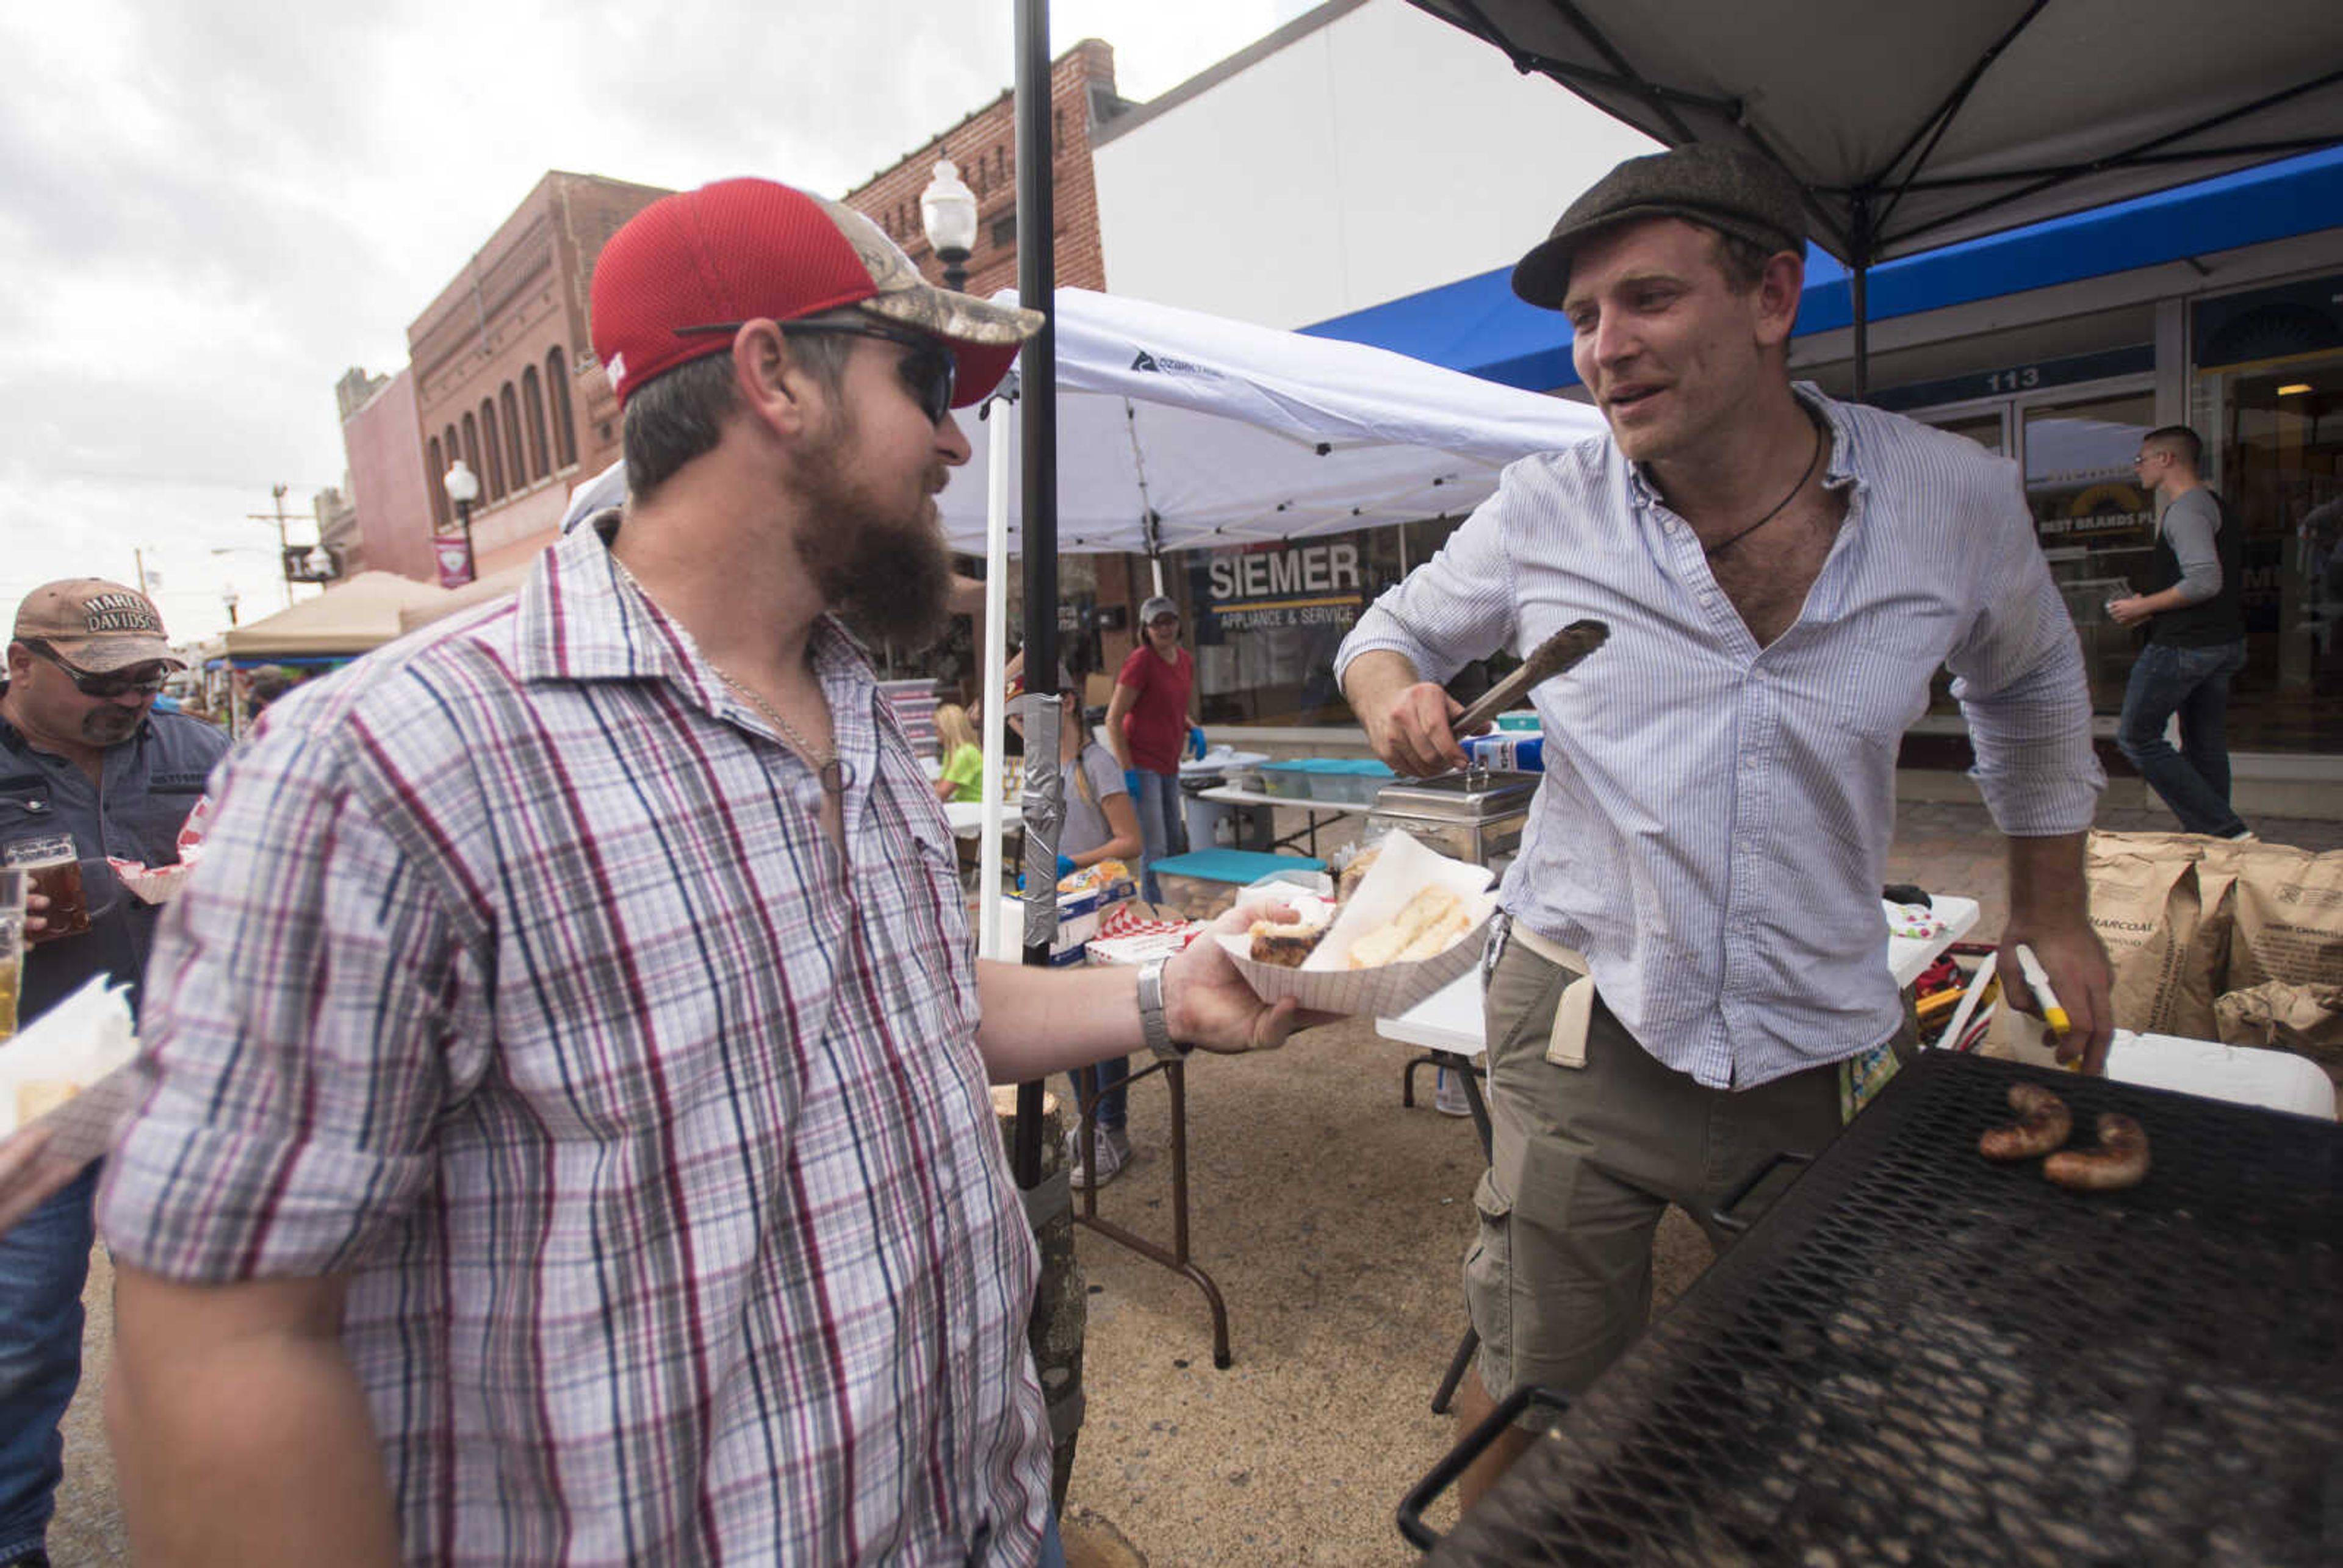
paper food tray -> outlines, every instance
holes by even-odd
[[[1387,1017],[1402,1012],[1466,973],[1481,958],[1487,922],[1496,906],[1490,869],[1440,856],[1403,833],[1393,832],[1382,840],[1382,852],[1319,946],[1299,969],[1252,961],[1247,932],[1213,934],[1259,997],[1271,1000],[1291,995],[1304,1008],[1338,1014]],[[1465,900],[1470,923],[1466,931],[1432,959],[1354,970],[1344,967],[1352,942],[1393,918],[1419,890],[1431,884],[1448,888]],[[1247,903],[1274,898],[1274,890],[1248,890]]]
[[[136,1083],[126,1071],[136,1050],[126,993],[100,975],[0,1046],[0,1137],[18,1131],[17,1092],[31,1082],[64,1081],[80,1085],[79,1092],[35,1121],[52,1130],[51,1156],[77,1161],[97,1158],[106,1151],[116,1121],[131,1103]]]

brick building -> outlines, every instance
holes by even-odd
[[[478,477],[481,494],[470,512],[479,576],[527,559],[550,539],[576,481],[599,471],[618,455],[616,403],[591,350],[587,310],[591,267],[604,243],[636,212],[667,192],[662,188],[557,171],[548,173],[407,330],[417,417],[431,524],[442,536],[455,532],[458,520],[439,481],[458,456]]]
[[[430,547],[431,518],[430,487],[438,481],[425,469],[412,372],[403,367],[394,376],[379,376],[353,367],[337,386],[347,473],[346,507],[332,516],[320,505],[321,538],[334,550],[345,578],[364,570],[382,570],[429,581],[437,573]]]
[[[921,228],[920,198],[940,157],[950,157],[979,202],[978,240],[968,264],[967,291],[982,297],[1017,285],[1014,93],[1008,90],[840,198],[880,225],[932,281],[942,276]],[[1051,64],[1051,85],[1055,162],[1053,198],[1058,285],[1102,290],[1104,276],[1091,151],[1092,131],[1131,106],[1115,95],[1112,46],[1094,38],[1076,44]]]
[[[521,563],[549,543],[573,488],[620,456],[618,404],[592,352],[588,307],[593,262],[611,235],[664,188],[555,171],[548,174],[408,329],[410,367],[387,381],[354,371],[339,389],[363,564],[427,579],[436,576],[431,535],[452,536],[458,526],[440,479],[459,456],[480,479],[471,520],[479,576]],[[1014,92],[1004,92],[840,199],[874,219],[934,281],[942,274],[921,232],[918,200],[940,156],[951,156],[979,200],[979,231],[965,286],[982,296],[1017,282]],[[1091,151],[1096,130],[1131,106],[1114,93],[1112,47],[1084,39],[1052,62],[1051,83],[1055,151],[1054,210],[1058,283],[1098,290],[1105,284]],[[1113,558],[1070,558],[1061,568],[1065,597],[1095,623],[1097,607],[1135,604],[1122,565]],[[411,466],[387,451],[402,422]],[[1130,647],[1126,632],[1112,658]]]
[[[931,280],[940,283],[942,270],[922,232],[919,200],[940,158],[950,157],[980,204],[977,240],[967,265],[966,290],[981,297],[1017,286],[1016,136],[1014,93],[1010,90],[976,110],[841,198],[880,226]],[[1106,288],[1091,147],[1101,128],[1134,106],[1115,92],[1112,46],[1102,41],[1086,38],[1052,61],[1051,78],[1056,282],[1061,287]],[[1068,556],[1060,564],[1061,602],[1073,612],[1068,655],[1079,666],[1113,669],[1132,646],[1129,620],[1149,581],[1144,562],[1120,557]],[[966,681],[973,668],[960,668],[959,633],[940,658],[939,675]],[[1011,575],[1010,624],[1021,624],[1021,574]]]

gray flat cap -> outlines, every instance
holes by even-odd
[[[1657,217],[1675,217],[1707,226],[1775,251],[1805,252],[1807,235],[1806,213],[1800,187],[1775,165],[1753,153],[1701,143],[1624,161],[1569,205],[1546,240],[1523,256],[1512,275],[1513,291],[1527,303],[1559,309],[1566,294],[1574,251],[1592,235],[1619,224]]]

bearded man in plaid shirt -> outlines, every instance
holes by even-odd
[[[950,577],[932,498],[970,449],[950,412],[990,390],[1039,317],[937,290],[860,214],[770,182],[736,179],[656,202],[611,239],[595,267],[592,336],[623,407],[630,502],[568,533],[519,592],[288,696],[226,772],[206,865],[166,919],[150,973],[142,1105],[119,1137],[100,1210],[120,1279],[111,1412],[127,1518],[141,1560],[211,1563],[1021,1563],[1050,1560],[1049,1429],[1023,1338],[1037,1258],[998,1140],[985,1081],[1018,1081],[1176,1040],[1222,1051],[1280,1044],[1296,1017],[1261,1004],[1210,941],[1152,970],[1039,971],[973,960],[946,821],[843,621],[912,644],[935,624]]]

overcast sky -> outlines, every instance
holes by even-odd
[[[92,574],[132,582],[141,550],[173,637],[206,637],[227,624],[222,592],[233,588],[247,621],[284,606],[273,525],[250,520],[285,483],[297,543],[315,538],[309,498],[344,472],[333,384],[350,365],[387,373],[406,363],[406,327],[550,167],[677,187],[755,172],[840,196],[1012,83],[1013,0],[376,0],[363,6],[297,0],[81,0],[80,5],[0,6],[0,54],[11,67],[0,106],[0,607],[53,578]],[[1087,35],[1113,44],[1121,94],[1149,99],[1309,8],[1312,0],[1055,0],[1051,54]]]

